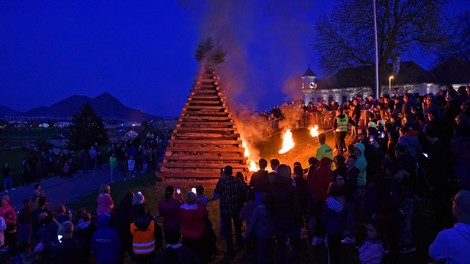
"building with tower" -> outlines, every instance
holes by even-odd
[[[452,85],[456,91],[459,86],[467,86],[470,82],[470,62],[455,58],[452,58],[442,63],[429,71],[423,68],[413,61],[406,61],[387,64],[387,75],[384,79],[386,83],[381,83],[381,96],[386,95],[397,95],[401,96],[405,93],[410,93],[418,95],[423,95],[431,93],[436,94],[439,90],[441,86]],[[303,100],[306,105],[311,101],[315,104],[324,100],[329,103],[333,100],[341,104],[358,96],[363,98],[374,95],[374,85],[375,81],[374,66],[367,65],[351,67],[339,70],[336,74],[325,79],[318,79],[311,69],[309,64],[308,68],[301,77],[301,91],[303,96]]]

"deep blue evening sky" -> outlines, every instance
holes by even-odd
[[[240,105],[259,110],[268,109],[286,99],[292,99],[292,90],[296,89],[294,83],[311,63],[313,72],[322,77],[316,61],[317,57],[311,46],[315,36],[313,32],[315,20],[318,15],[331,9],[333,1],[239,0],[235,1],[203,0],[109,1],[0,1],[0,104],[16,110],[24,111],[39,106],[48,106],[71,95],[84,95],[93,97],[108,91],[126,105],[156,115],[175,117],[179,115],[191,88],[198,66],[194,58],[194,51],[198,41],[210,35],[222,41],[222,45],[228,52],[222,83],[228,91],[228,95]],[[470,9],[469,0],[457,0],[449,9],[459,11]],[[401,60],[414,59],[424,67],[429,67],[429,60],[422,60],[423,54],[411,54]]]

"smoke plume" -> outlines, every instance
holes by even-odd
[[[194,17],[195,23],[199,25],[200,42],[210,37],[219,42],[227,53],[225,62],[216,67],[221,77],[222,88],[224,89],[232,109],[245,107],[252,110],[261,109],[270,109],[274,104],[279,104],[284,100],[298,100],[300,85],[296,87],[293,80],[299,80],[308,63],[308,51],[314,52],[309,47],[314,37],[312,24],[314,14],[311,2],[307,0],[295,1],[271,0],[267,1],[263,0],[179,0],[178,4]],[[243,107],[232,102],[243,101]]]

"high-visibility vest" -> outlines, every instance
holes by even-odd
[[[143,231],[137,228],[134,223],[131,224],[130,229],[131,233],[133,237],[133,250],[134,254],[139,255],[145,255],[153,253],[155,250],[155,239],[154,235],[155,227],[155,223],[152,219],[151,221],[147,229],[148,230]]]
[[[348,118],[345,114],[343,119],[338,116],[336,117],[337,123],[336,133],[337,132],[347,132],[348,128]]]

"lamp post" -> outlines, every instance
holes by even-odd
[[[394,80],[394,76],[392,74],[389,78],[389,95],[391,98],[391,82],[393,78]]]
[[[378,46],[377,19],[376,4],[376,0],[373,0],[374,23],[374,29],[375,49],[375,79],[376,83],[374,84],[376,85],[375,90],[375,98],[378,99],[379,97],[379,73],[378,69],[379,65],[378,50]]]

